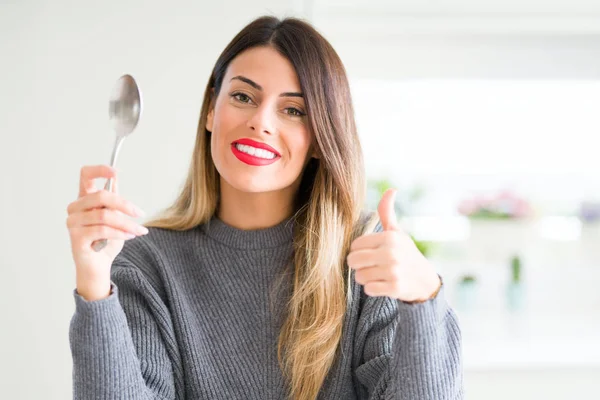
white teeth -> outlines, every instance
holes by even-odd
[[[235,146],[238,150],[242,152],[259,158],[268,159],[272,159],[276,157],[274,153],[264,149],[259,149],[251,146],[240,144],[236,144]]]

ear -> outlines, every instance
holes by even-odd
[[[215,100],[215,94],[214,87],[211,91],[211,99],[209,107],[210,110],[207,116],[206,126],[205,127],[207,131],[212,132],[213,130],[214,116]]]
[[[311,158],[320,159],[320,157],[317,146],[316,141],[313,141],[310,152],[311,154],[310,156]]]
[[[214,107],[211,107],[211,108],[207,116],[206,125],[205,127],[208,132],[212,132],[213,130],[214,112]]]

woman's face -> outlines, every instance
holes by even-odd
[[[211,132],[211,150],[213,161],[222,179],[237,190],[256,193],[281,190],[299,183],[303,168],[309,160],[312,140],[306,115],[306,109],[297,74],[289,60],[270,47],[259,47],[244,51],[231,61],[223,80],[221,88],[213,108],[208,115],[206,129]]]

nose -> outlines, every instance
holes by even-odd
[[[275,117],[270,109],[267,104],[262,104],[256,108],[254,112],[247,122],[247,126],[251,129],[259,133],[274,134],[276,129],[275,124]]]

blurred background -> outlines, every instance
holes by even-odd
[[[2,399],[71,399],[71,360],[67,330],[73,311],[74,270],[65,222],[67,205],[77,197],[79,171],[82,165],[108,163],[114,139],[107,120],[108,97],[118,76],[132,73],[143,92],[144,110],[139,126],[122,148],[119,161],[121,194],[152,214],[169,205],[183,182],[191,155],[203,91],[211,69],[222,49],[247,22],[262,14],[302,17],[313,23],[337,49],[349,73],[369,181],[369,207],[374,209],[384,189],[398,187],[397,212],[406,228],[445,279],[448,300],[458,313],[463,333],[465,382],[468,399],[564,399],[597,398],[600,387],[600,162],[597,140],[600,129],[600,7],[598,0],[327,0],[183,1],[159,2],[129,1],[3,0],[0,4],[0,162],[3,186],[0,198],[0,261],[3,274],[0,370]]]

